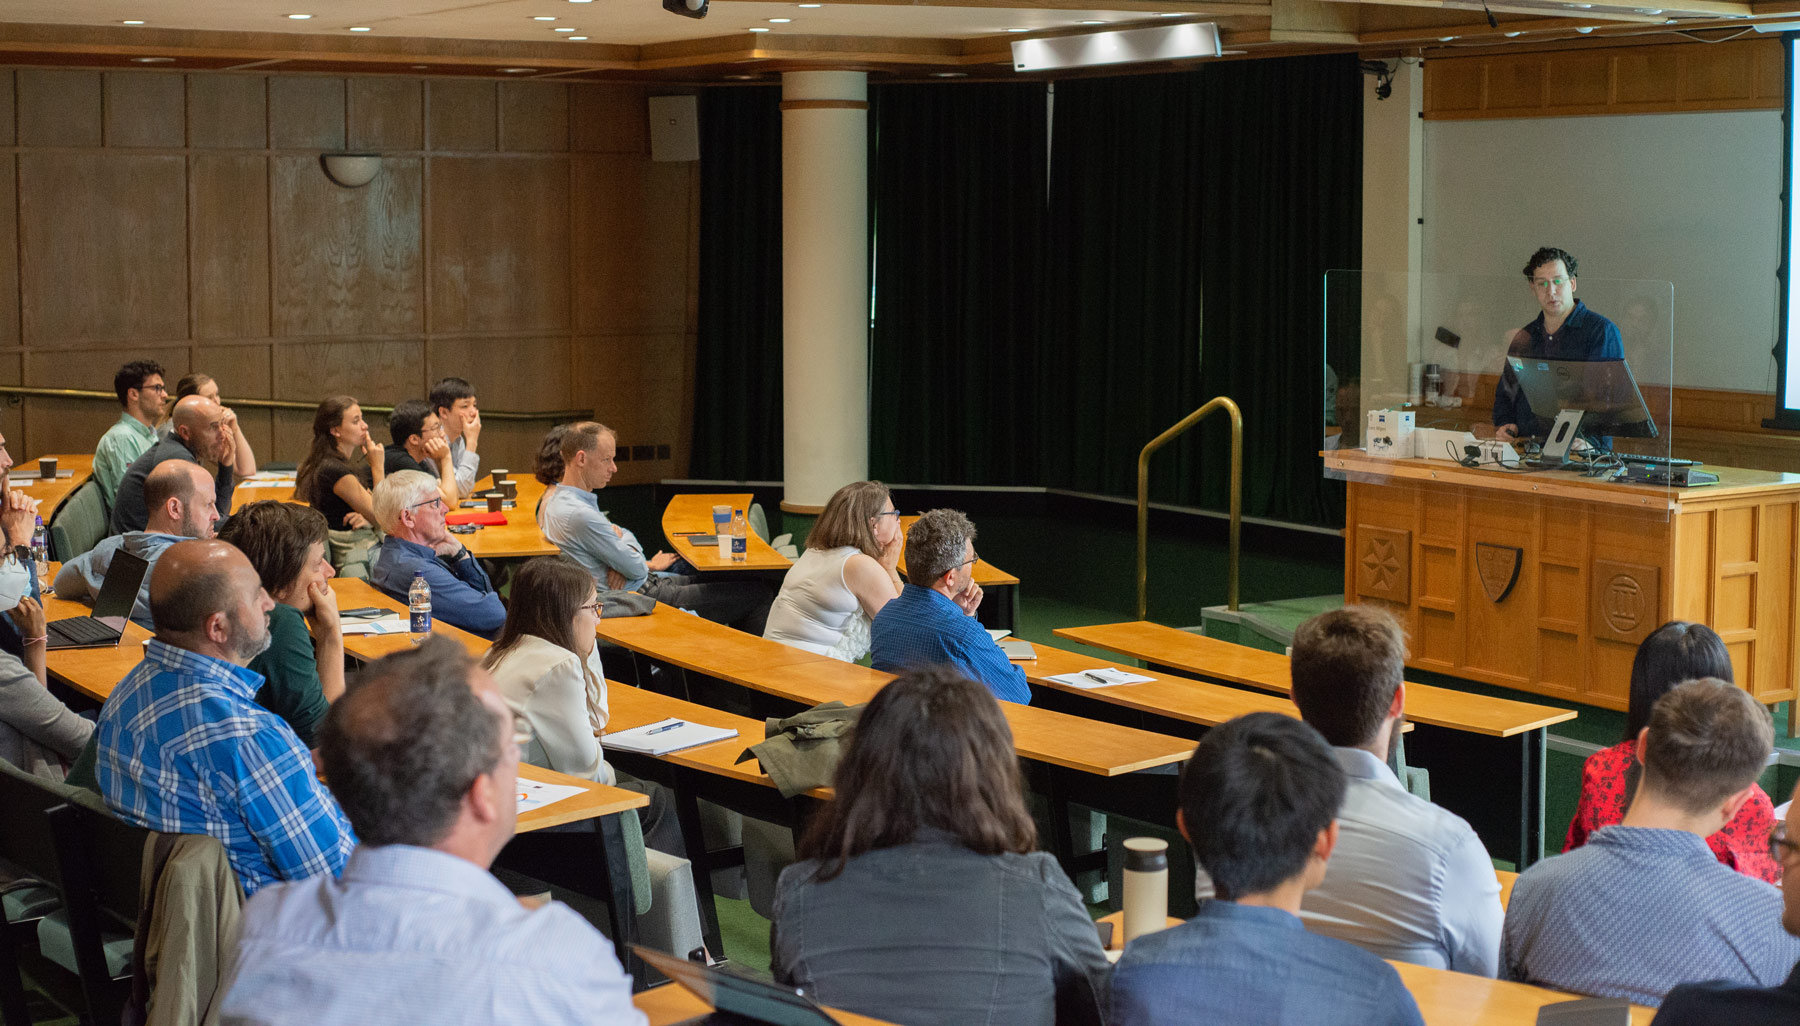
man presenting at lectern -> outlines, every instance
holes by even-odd
[[[1621,336],[1616,326],[1575,298],[1577,261],[1574,256],[1559,248],[1543,247],[1534,252],[1524,270],[1529,286],[1542,309],[1540,316],[1513,335],[1508,355],[1530,358],[1578,361],[1621,360],[1624,356]],[[1550,425],[1534,415],[1511,368],[1503,366],[1493,405],[1492,421],[1497,439],[1508,442],[1546,433]]]

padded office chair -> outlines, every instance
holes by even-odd
[[[76,489],[53,515],[49,523],[50,541],[53,559],[65,562],[89,551],[109,534],[109,514],[99,484],[90,480]]]

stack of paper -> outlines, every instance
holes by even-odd
[[[1111,667],[1048,676],[1046,679],[1079,688],[1088,689],[1132,683],[1149,682],[1155,678]]]
[[[606,734],[600,739],[604,748],[655,756],[713,743],[738,736],[738,730],[705,725],[674,718],[669,718],[632,729]]]

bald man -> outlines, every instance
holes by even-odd
[[[117,552],[122,550],[145,560],[151,569],[142,582],[130,619],[147,629],[156,630],[151,611],[151,579],[157,559],[172,545],[184,539],[211,539],[219,518],[212,478],[199,464],[173,459],[156,467],[146,478],[143,493],[149,513],[146,529],[108,537],[87,553],[65,562],[53,582],[56,597],[92,603],[99,593]]]
[[[235,483],[232,462],[235,452],[235,420],[214,400],[201,395],[191,395],[181,399],[174,408],[172,433],[131,464],[120,484],[112,507],[111,530],[113,534],[145,530],[150,514],[144,495],[144,483],[151,471],[164,462],[177,459],[196,464],[209,460],[219,465],[212,477],[216,505],[222,517],[229,514]]]
[[[264,679],[246,665],[269,646],[268,617],[274,604],[249,560],[235,547],[218,540],[184,540],[166,549],[151,577],[151,606],[158,634],[145,645],[144,659],[112,692],[98,717],[96,776],[106,803],[124,820],[161,832],[210,834],[220,840],[247,895],[277,881],[339,873],[357,838],[334,797],[319,780],[310,754],[289,725],[254,701]]]

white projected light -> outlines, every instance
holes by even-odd
[[[1176,60],[1220,56],[1222,52],[1216,25],[1212,23],[1191,23],[1178,25],[1096,32],[1056,37],[1018,40],[1011,43],[1015,71],[1036,71]]]
[[[1800,418],[1800,359],[1795,359],[1800,353],[1800,295],[1796,295],[1795,276],[1800,269],[1800,200],[1795,193],[1795,155],[1800,152],[1800,119],[1796,119],[1794,109],[1796,83],[1791,80],[1788,85],[1787,144],[1785,203],[1785,246],[1782,293],[1784,323],[1781,344],[1783,352],[1783,379],[1780,383],[1778,421],[1791,422]],[[1800,72],[1800,36],[1786,40],[1789,49],[1788,72],[1792,77]]]

